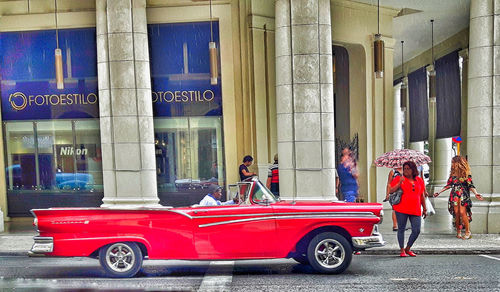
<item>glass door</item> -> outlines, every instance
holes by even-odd
[[[179,193],[206,190],[210,184],[218,184],[222,186],[225,185],[223,156],[224,152],[222,140],[222,117],[181,117],[179,118],[155,118],[155,145],[158,192],[174,192]]]

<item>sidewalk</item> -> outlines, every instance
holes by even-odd
[[[420,235],[412,248],[416,253],[425,254],[500,254],[500,234],[473,234],[471,239],[467,240],[457,239],[453,232],[444,233],[428,228],[424,226]],[[0,256],[26,256],[33,243],[33,236],[37,235],[34,228],[30,222],[19,222],[7,227],[5,232],[0,233]],[[396,233],[392,231],[392,224],[390,218],[385,218],[383,223],[379,225],[379,230],[382,234],[386,244],[385,246],[364,251],[362,254],[376,255],[385,254],[393,254],[395,255],[399,253],[399,247],[397,242]],[[407,239],[411,231],[407,230],[405,233]]]

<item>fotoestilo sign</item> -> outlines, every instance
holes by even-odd
[[[222,116],[222,100],[220,75],[216,86],[210,84],[210,69],[208,44],[210,40],[210,22],[197,22],[193,23],[155,24],[148,25],[148,37],[150,44],[150,60],[152,84],[152,96],[154,116],[174,117],[183,116]],[[212,24],[213,40],[219,45],[219,35],[218,22],[214,21]]]
[[[75,29],[59,30],[59,42],[63,57],[64,79],[64,90],[56,89],[54,62],[54,50],[56,46],[55,30],[17,32],[0,33],[0,60],[2,120],[27,120],[89,118],[99,118],[97,87],[97,64],[95,28],[86,28],[84,29]]]

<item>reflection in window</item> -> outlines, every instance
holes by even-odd
[[[24,190],[35,189],[38,184],[36,178],[35,139],[34,131],[32,122],[19,122],[17,123],[5,123],[5,130],[6,132],[5,136],[7,148],[7,160],[6,175],[7,185],[9,190]]]
[[[64,120],[56,121],[20,122],[5,122],[5,134],[7,145],[7,164],[6,173],[8,190],[26,190],[59,192],[76,191],[87,191],[102,190],[102,172],[99,125],[98,120],[74,121]]]
[[[254,183],[253,194],[253,201],[256,203],[263,203],[261,202],[273,203],[277,200],[276,199],[272,193],[259,182],[255,184]]]
[[[102,160],[100,142],[99,120],[82,120],[74,122],[75,140],[75,152],[76,171],[78,175],[77,179],[79,182],[78,188],[95,189],[102,190],[103,181],[102,174]]]
[[[220,185],[224,185],[223,151],[221,126],[222,127],[221,117],[185,117],[181,118],[159,118],[155,119],[155,140],[156,162],[158,189],[159,192],[180,192],[190,190],[205,189],[211,184],[216,183]]]

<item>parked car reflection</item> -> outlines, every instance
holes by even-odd
[[[23,175],[21,164],[14,164],[6,167],[6,180],[8,185],[14,190],[39,189],[49,189],[72,190],[88,190],[92,191],[94,188],[95,182],[92,174],[86,173],[74,173],[56,172],[53,179],[51,179],[51,184],[36,186],[36,183],[33,183],[33,178],[28,183]],[[30,171],[30,177],[31,173],[33,170]]]

